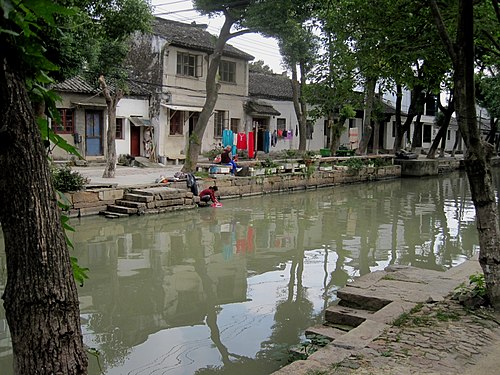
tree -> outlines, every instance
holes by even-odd
[[[206,97],[204,105],[197,122],[189,139],[188,150],[182,172],[193,172],[195,169],[202,146],[201,142],[205,131],[216,104],[220,87],[220,83],[217,82],[217,76],[220,63],[227,40],[251,31],[248,29],[244,29],[242,23],[244,19],[248,8],[253,4],[255,0],[245,0],[233,2],[227,2],[220,0],[194,0],[193,6],[203,14],[212,15],[220,14],[224,15],[224,23],[221,29],[212,54],[210,58],[206,82]],[[237,31],[231,32],[232,27],[237,27]]]
[[[60,26],[74,21],[77,13],[70,8],[62,8],[55,1],[40,0],[36,1],[2,1],[1,6],[0,34],[2,69],[0,76],[0,100],[3,105],[0,117],[0,221],[4,235],[7,264],[7,282],[3,298],[7,321],[10,329],[14,356],[14,372],[20,374],[86,374],[87,356],[84,350],[80,325],[79,302],[56,195],[51,182],[49,166],[33,106],[29,94],[38,95],[38,102],[47,94],[43,84],[51,82],[50,75],[55,76],[64,72],[63,68],[56,74],[57,66],[48,57],[59,59],[64,55],[66,44],[71,45],[72,36]],[[71,72],[73,68],[68,64],[64,67]]]
[[[299,150],[305,151],[306,147],[306,128],[308,115],[306,101],[304,93],[308,73],[312,69],[315,52],[317,48],[317,39],[312,30],[312,26],[306,22],[311,18],[312,6],[312,1],[306,2],[298,0],[258,1],[249,11],[246,21],[253,29],[267,36],[277,39],[284,64],[292,72],[292,98],[299,129]]]
[[[152,18],[150,3],[145,0],[116,0],[112,2],[104,0],[96,0],[93,5],[88,7],[89,16],[88,21],[94,33],[93,37],[95,41],[94,48],[88,51],[87,59],[88,67],[87,77],[94,82],[98,82],[107,104],[108,120],[108,125],[106,137],[106,165],[103,174],[103,178],[115,178],[117,156],[116,151],[116,108],[120,100],[128,90],[127,82],[128,74],[125,64],[126,58],[129,51],[129,39],[132,33],[149,31]],[[155,156],[155,152],[150,154]]]
[[[492,181],[490,162],[492,154],[492,146],[481,140],[479,130],[477,126],[474,75],[475,64],[474,21],[474,5],[472,1],[464,0],[458,2],[455,40],[451,38],[436,0],[430,0],[430,4],[437,29],[453,65],[453,79],[457,121],[467,149],[464,161],[472,196],[476,211],[476,217],[480,248],[479,261],[484,273],[487,291],[490,302],[496,309],[500,309],[500,261],[499,244],[500,234],[496,201]],[[498,4],[497,0],[492,0],[493,8],[498,11]],[[496,13],[500,23],[500,13]]]
[[[273,74],[274,73],[271,68],[267,65],[265,63],[263,60],[257,60],[257,61],[249,63],[249,70],[256,72],[261,73]]]

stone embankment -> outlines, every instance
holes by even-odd
[[[389,267],[385,270],[365,275],[337,292],[339,303],[326,309],[324,326],[310,328],[306,333],[325,336],[332,342],[310,355],[307,360],[295,361],[272,375],[382,374],[386,375],[419,374],[487,374],[498,373],[495,363],[500,353],[500,314],[485,309],[467,310],[450,296],[457,287],[468,283],[469,276],[481,271],[476,258],[444,272],[425,270],[408,267]]]
[[[109,217],[118,217],[139,214],[160,213],[184,208],[189,209],[195,207],[199,202],[198,197],[194,196],[188,187],[186,180],[174,180],[168,183],[153,183],[135,187],[125,186],[100,187],[96,186],[89,187],[85,191],[65,194],[70,208],[66,213],[71,217],[78,217],[94,215],[101,213]],[[221,198],[225,199],[290,191],[321,188],[344,184],[397,178],[401,177],[401,168],[397,165],[389,165],[382,167],[365,167],[359,170],[350,170],[346,168],[323,171],[316,170],[310,173],[303,171],[295,173],[281,173],[276,175],[244,177],[219,176],[215,175],[197,180],[199,190],[216,185]]]

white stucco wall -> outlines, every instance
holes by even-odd
[[[122,98],[118,103],[116,117],[123,119],[123,131],[124,139],[116,139],[116,151],[117,155],[124,154],[130,154],[131,150],[130,129],[132,125],[128,117],[137,116],[149,119],[149,99]],[[143,153],[142,139],[141,140],[141,156]],[[107,127],[107,119],[106,121],[106,129]]]

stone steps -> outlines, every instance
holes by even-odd
[[[129,214],[126,214],[104,210],[105,211],[100,211],[99,214],[111,219],[126,217],[129,217]]]
[[[347,331],[340,329],[336,327],[323,324],[324,325],[319,325],[311,327],[305,330],[305,334],[306,338],[310,338],[312,336],[319,336],[324,337],[330,341],[332,341],[344,335]]]
[[[356,309],[339,305],[335,305],[330,307],[325,310],[325,319],[328,323],[344,325],[353,327],[353,328],[358,326],[373,315],[373,312],[365,310]]]
[[[130,201],[123,199],[118,199],[120,200],[116,200],[115,204],[121,206],[127,207],[140,209],[142,208],[146,208],[146,203],[134,201]]]
[[[126,214],[127,215],[136,214],[138,213],[138,209],[136,208],[127,207],[114,204],[116,205],[108,205],[108,211],[114,213]]]

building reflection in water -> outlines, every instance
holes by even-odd
[[[335,301],[335,291],[356,276],[382,269],[389,264],[411,265],[428,269],[445,270],[471,256],[477,249],[477,236],[474,221],[474,210],[469,200],[466,179],[457,173],[438,178],[399,180],[225,201],[222,208],[206,208],[157,216],[132,217],[128,219],[112,220],[88,218],[75,222],[76,233],[70,233],[81,265],[90,268],[90,278],[79,292],[81,302],[82,324],[87,345],[98,350],[101,365],[106,374],[263,374],[272,372],[287,361],[286,347],[301,342],[305,328],[321,321],[324,308]],[[7,326],[1,309],[0,334],[0,369],[9,375],[12,356]],[[0,257],[0,286],[5,286],[5,256],[2,250]],[[91,359],[90,374],[100,373],[97,362]]]

